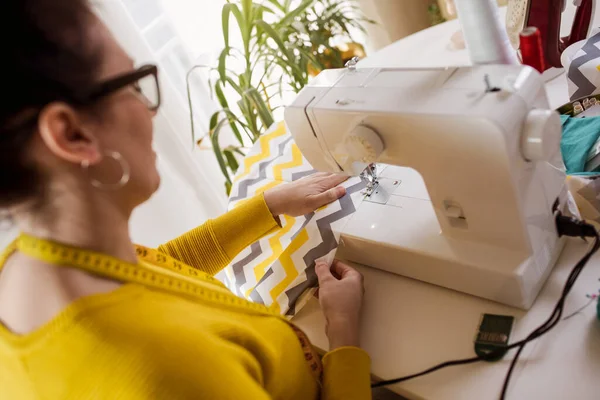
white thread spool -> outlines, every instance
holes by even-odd
[[[459,21],[462,28],[464,39],[473,65],[496,64],[519,64],[516,53],[511,45],[505,28],[499,19],[498,8],[496,0],[456,0],[455,4]]]

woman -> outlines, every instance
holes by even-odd
[[[356,346],[363,288],[360,274],[338,261],[331,268],[320,262],[316,267],[320,285],[320,301],[326,318],[331,350],[320,363],[301,331],[265,307],[237,298],[212,277],[246,246],[277,227],[277,214],[303,215],[343,195],[340,176],[321,174],[272,189],[235,209],[154,250],[131,244],[127,224],[134,208],[149,198],[159,185],[152,143],[152,119],[159,105],[156,67],[133,68],[132,62],[83,0],[10,0],[2,3],[0,31],[8,39],[0,68],[5,101],[0,108],[0,205],[23,232],[0,259],[0,398],[5,399],[358,399],[369,398],[369,357]]]

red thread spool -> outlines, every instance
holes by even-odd
[[[526,27],[520,34],[520,48],[523,64],[531,66],[541,73],[546,69],[544,55],[542,47],[541,37],[539,29],[535,27]]]

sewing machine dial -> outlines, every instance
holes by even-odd
[[[562,129],[559,115],[555,111],[535,109],[530,111],[526,118],[522,136],[521,148],[524,158],[529,161],[549,161],[555,153],[559,151]]]
[[[344,145],[349,157],[349,162],[351,163],[357,161],[367,164],[377,161],[384,149],[384,145],[379,135],[372,129],[363,125],[359,125],[348,134],[344,140]]]

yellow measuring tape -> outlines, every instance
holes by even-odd
[[[139,263],[133,264],[104,254],[70,246],[48,240],[38,238],[22,233],[4,252],[0,258],[0,270],[10,255],[17,250],[33,258],[52,264],[80,269],[95,274],[121,281],[140,284],[151,288],[163,290],[187,296],[222,305],[249,310],[259,313],[279,316],[262,304],[252,303],[238,297],[226,288],[221,282],[204,272],[157,251],[143,246],[136,246]]]
[[[140,284],[147,287],[175,293],[218,305],[244,309],[260,314],[278,317],[290,325],[298,337],[309,367],[319,383],[322,371],[320,360],[305,334],[289,321],[273,310],[261,304],[253,303],[236,296],[219,281],[207,273],[179,261],[154,249],[136,245],[136,251],[139,261],[136,265],[104,254],[70,246],[48,240],[38,238],[22,233],[0,256],[0,272],[8,256],[17,250],[28,256],[51,264],[76,268],[120,281]]]

